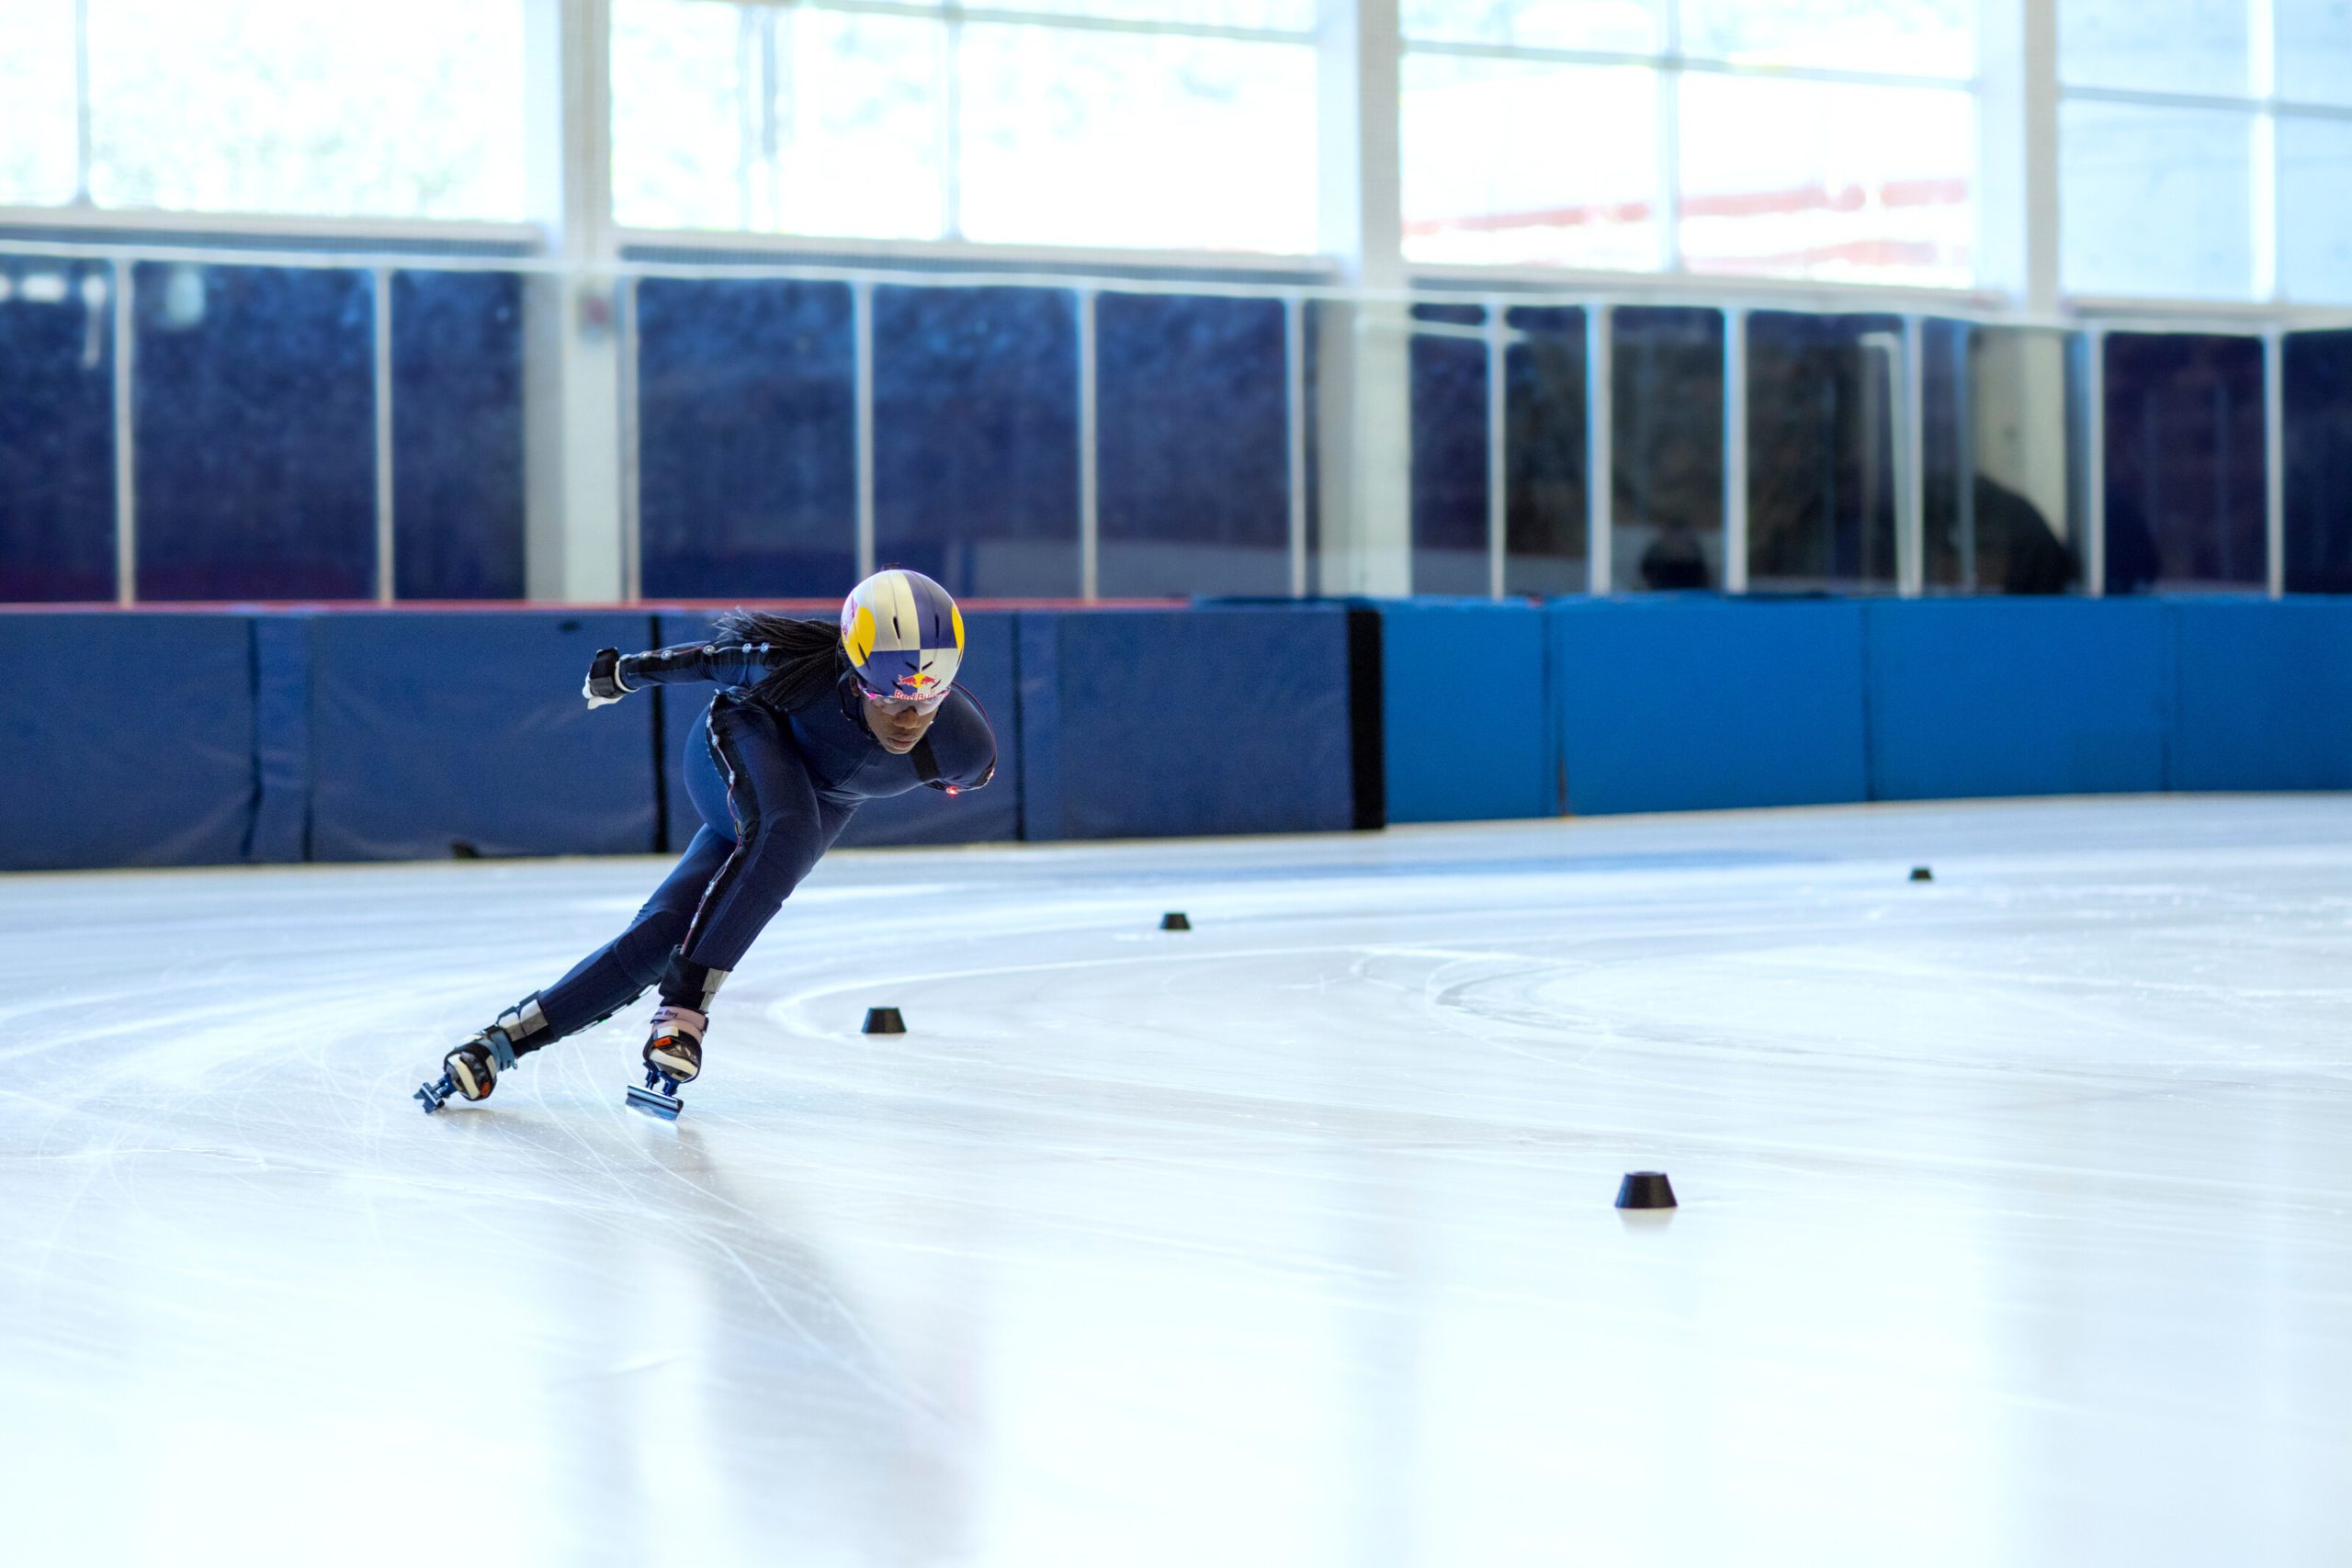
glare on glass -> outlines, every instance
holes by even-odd
[[[965,238],[985,242],[1309,253],[1317,246],[1315,177],[1315,55],[1310,45],[967,22],[959,45],[961,226]]]
[[[1654,270],[1659,264],[1656,73],[1646,69],[1408,53],[1404,62],[1401,141],[1405,254],[1413,262],[1544,265],[1606,270]]]
[[[2062,0],[2058,6],[2060,78],[2070,85],[2230,96],[2249,93],[2249,0]]]
[[[2352,106],[2352,0],[2272,0],[2277,47],[2277,95],[2286,100]]]
[[[0,130],[0,205],[59,205],[75,197],[78,181],[74,10],[70,4],[11,6],[0,29],[0,113],[5,116],[5,130]]]
[[[2278,128],[2279,236],[2278,256],[2279,290],[2287,299],[2301,302],[2352,304],[2352,124],[2338,120],[2282,118]]]
[[[344,26],[312,0],[89,0],[91,194],[100,205],[190,210],[435,219],[517,220],[525,216],[522,5],[516,0],[409,0],[395,24]]]
[[[1975,75],[1975,0],[1680,0],[1679,25],[1682,51],[1691,57],[1751,64],[1791,65],[1878,73],[1966,79]]]
[[[614,204],[616,221],[631,227],[728,229],[746,226],[741,164],[744,115],[741,16],[732,6],[667,0],[612,0],[611,47]]]
[[[1186,24],[1194,26],[1311,33],[1317,26],[1317,0],[1003,0],[996,8],[1032,14],[1053,14],[1106,20]]]
[[[1634,53],[1652,53],[1662,40],[1659,6],[1653,0],[1400,0],[1400,21],[1403,36],[1409,41],[1479,43],[1512,47]]]
[[[934,20],[798,7],[734,6],[673,0],[618,0],[614,15],[616,217],[622,225],[933,240],[944,232],[946,30]]]
[[[1679,85],[1680,246],[1685,265],[1699,272],[1964,287],[1973,281],[1975,102],[1966,90],[1868,85],[1689,73]]]
[[[2251,113],[2070,101],[2061,106],[2061,284],[2071,294],[2244,299],[2253,292],[2251,150],[2254,123]]]

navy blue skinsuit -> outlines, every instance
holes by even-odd
[[[789,894],[837,837],[859,803],[927,785],[954,792],[981,787],[992,777],[997,755],[992,730],[980,706],[961,689],[951,690],[923,739],[907,755],[892,755],[864,724],[863,699],[844,658],[832,690],[787,716],[755,698],[752,689],[783,656],[763,644],[701,644],[630,656],[619,661],[618,679],[626,688],[708,681],[721,687],[686,738],[684,766],[688,794],[705,821],[681,861],[622,933],[536,998],[538,1014],[515,1047],[526,1052],[599,1021],[659,983],[664,1003],[702,1010]]]

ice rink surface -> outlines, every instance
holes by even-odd
[[[2273,796],[1887,807],[1390,830],[1384,835],[836,854],[793,899],[719,998],[706,1073],[674,1127],[623,1110],[650,1002],[526,1062],[489,1102],[426,1118],[408,1094],[450,1044],[618,928],[664,868],[650,859],[0,877],[0,1562],[59,1562],[1168,1565],[2344,1563],[2352,1560],[2352,797]],[[1622,1172],[1668,1169],[1685,1206],[1664,1220],[1611,1209]],[[868,1004],[903,1008],[905,1037],[857,1033]]]

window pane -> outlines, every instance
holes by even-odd
[[[2273,0],[2277,44],[2277,92],[2287,100],[2352,105],[2352,0]]]
[[[77,140],[75,80],[74,13],[71,3],[10,6],[0,48],[0,105],[6,105],[6,133],[0,136],[0,205],[51,205],[71,201],[76,194]]]
[[[1317,246],[1315,56],[1311,46],[967,23],[961,43],[961,232],[976,241],[1309,253]]]
[[[134,270],[138,597],[149,600],[367,598],[375,588],[375,448],[371,284],[366,273],[351,270],[140,263]]]
[[[2079,582],[2079,555],[2072,542],[2068,408],[2069,338],[2063,333],[1927,322],[1926,403],[1929,413],[1924,573],[1929,586],[1962,592],[2042,594],[2066,592]]]
[[[1107,294],[1097,299],[1100,590],[1107,596],[1284,593],[1289,588],[1289,484],[1286,343],[1284,310],[1277,301]]]
[[[1889,73],[1967,79],[1975,75],[1974,0],[1682,0],[1680,28],[1684,53],[1696,57],[1757,64],[1794,65]]]
[[[1415,262],[1544,265],[1610,270],[1656,269],[1660,259],[1657,215],[1657,76],[1649,70],[1408,54],[1405,60],[1401,129],[1405,255]],[[1576,149],[1576,156],[1532,157],[1529,148]]]
[[[524,279],[514,274],[401,270],[390,280],[395,595],[403,599],[522,598],[526,590],[522,333]]]
[[[2105,340],[2105,592],[2259,587],[2265,577],[2265,462],[2260,340],[2220,335],[2114,333]]]
[[[2285,340],[2283,372],[2285,399],[2286,588],[2289,592],[2352,593],[2352,331],[2289,334]]]
[[[1078,355],[1074,296],[1061,289],[883,287],[873,294],[876,523],[878,558],[922,570],[959,596],[1072,596],[1079,589]]]
[[[2232,112],[2071,102],[2061,105],[2062,282],[2072,293],[2182,298],[2244,299],[2252,291],[2251,116]]]
[[[2281,118],[2278,125],[2279,240],[2278,265],[2280,290],[2290,299],[2306,302],[2352,303],[2352,122]]]
[[[1317,27],[1317,0],[1007,0],[1002,8],[1030,13],[1050,13],[1112,20],[1160,21],[1207,27],[1224,27],[1311,33]]]
[[[0,255],[0,602],[108,600],[116,594],[111,270],[104,264],[69,264]]]
[[[1488,590],[1488,494],[1487,348],[1482,338],[1440,335],[1419,331],[1410,342],[1412,591],[1418,593],[1484,595]],[[1478,307],[1418,306],[1413,312],[1419,320],[1482,329],[1486,311]]]
[[[1682,249],[1692,271],[1964,287],[1973,281],[1975,104],[1967,92],[1842,85],[1690,73],[1680,79]]]
[[[616,218],[630,227],[736,229],[788,233],[920,239],[938,238],[944,226],[945,28],[930,19],[861,15],[802,7],[732,6],[695,0],[619,0],[614,15]]]
[[[2248,0],[2059,0],[2059,77],[2067,85],[2227,95],[2249,92]]]
[[[1400,17],[1404,38],[1412,40],[1483,43],[1529,48],[1570,49],[1634,53],[1652,53],[1660,42],[1657,7],[1648,0],[1401,0]]]
[[[1611,312],[1612,393],[1612,586],[1619,590],[1713,588],[1722,583],[1724,320],[1719,310],[1690,308],[1620,308]]]
[[[742,175],[743,85],[740,76],[739,13],[731,6],[693,0],[613,0],[611,55],[615,218],[628,228],[750,228],[750,204]]]
[[[1749,581],[1753,586],[1804,590],[1891,589],[1894,582],[1894,378],[1903,352],[1901,321],[1891,315],[1818,316],[1758,310],[1748,321]]]
[[[103,205],[206,211],[515,220],[525,215],[521,6],[513,0],[410,0],[394,23],[350,27],[322,15],[315,0],[90,0],[93,197]]]
[[[638,290],[642,582],[648,595],[697,598],[828,596],[854,576],[856,520],[854,350],[850,288],[840,283],[645,279]]]
[[[1585,592],[1589,586],[1587,547],[1586,319],[1582,310],[1521,307],[1507,311],[1514,340],[1506,350],[1506,593],[1544,595]]]

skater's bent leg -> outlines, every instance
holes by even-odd
[[[715,703],[707,718],[709,768],[724,784],[724,803],[737,839],[706,890],[661,983],[663,1004],[707,1013],[711,998],[783,902],[813,866],[846,818],[846,812],[821,801],[801,757],[773,715],[746,705]]]
[[[734,846],[729,839],[707,827],[699,829],[685,854],[622,934],[590,955],[536,999],[548,1027],[518,1046],[523,1053],[587,1028],[630,1003],[661,978],[670,958],[682,941],[703,894]]]

